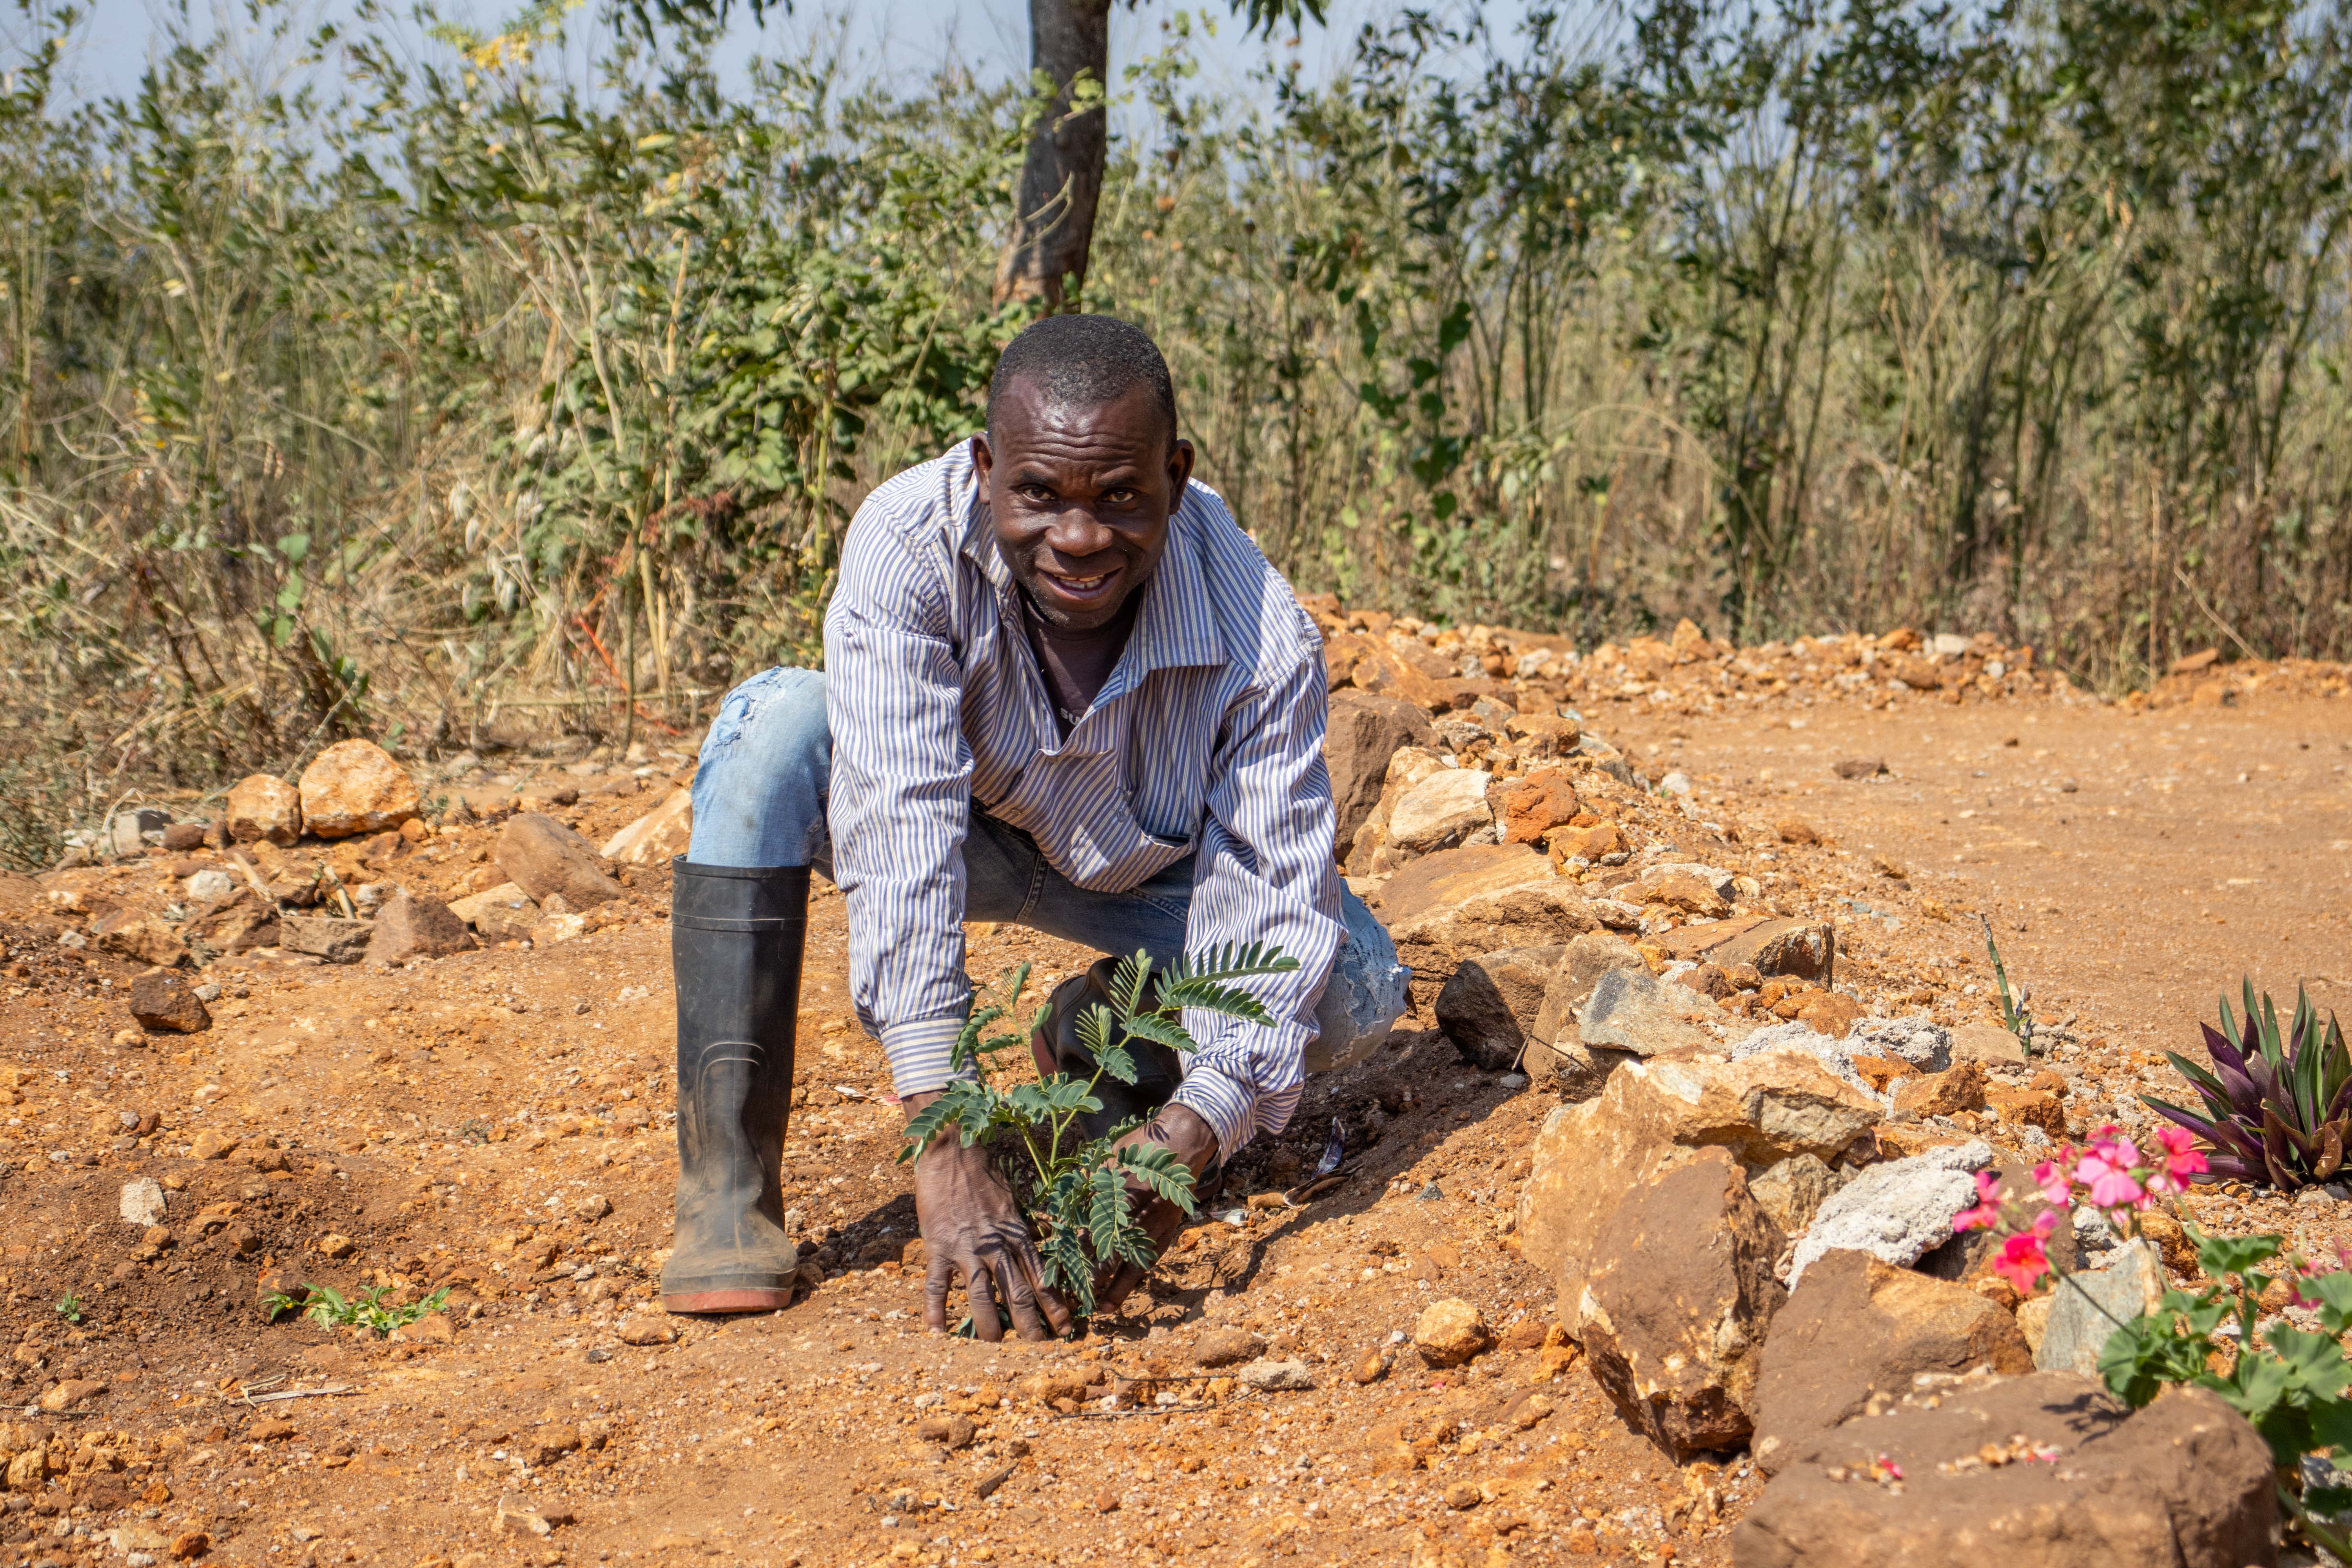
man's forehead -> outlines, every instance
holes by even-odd
[[[1025,379],[1002,399],[988,434],[1000,463],[1034,456],[1051,459],[1097,461],[1154,456],[1173,437],[1148,387],[1139,383],[1108,400],[1057,395],[1051,388]]]

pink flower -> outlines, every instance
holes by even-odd
[[[2041,1163],[2034,1168],[2033,1176],[2047,1203],[2063,1208],[2071,1203],[2073,1188],[2066,1168],[2074,1159],[2074,1152],[2071,1143],[2062,1147],[2055,1159]]]
[[[2193,1147],[2193,1137],[2185,1128],[2167,1126],[2158,1130],[2155,1135],[2165,1150],[2163,1169],[2152,1175],[2147,1184],[2153,1191],[2176,1192],[2182,1191],[2189,1176],[2209,1173],[2210,1168],[2206,1155]]]
[[[2021,1296],[2029,1295],[2050,1268],[2044,1244],[2046,1233],[2036,1230],[2011,1236],[2005,1239],[2000,1255],[1991,1262],[1991,1268],[2013,1285]]]
[[[1991,1228],[2000,1221],[2001,1196],[1998,1178],[1990,1172],[1979,1172],[1975,1178],[1979,1204],[1956,1215],[1952,1225],[1956,1233],[1979,1228]]]
[[[2147,1195],[2133,1169],[2138,1163],[2138,1152],[2128,1139],[2103,1138],[2094,1142],[2091,1152],[2082,1157],[2074,1169],[2074,1180],[2089,1188],[2089,1203],[2103,1210],[2144,1204]]]

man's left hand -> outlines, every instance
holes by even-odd
[[[1164,1146],[1198,1178],[1218,1157],[1218,1140],[1209,1123],[1188,1107],[1170,1103],[1150,1121],[1121,1138],[1116,1147],[1150,1142]],[[1137,1219],[1150,1238],[1156,1258],[1174,1240],[1188,1215],[1177,1204],[1153,1194],[1130,1175],[1128,1187],[1137,1205]],[[1097,1277],[1097,1310],[1112,1311],[1150,1272],[1150,1268],[1124,1262]]]

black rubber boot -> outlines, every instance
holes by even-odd
[[[779,1169],[790,1101],[810,872],[808,867],[750,869],[693,865],[681,858],[673,861],[672,939],[677,1030],[677,1144],[679,1162],[674,1246],[662,1278],[663,1305],[671,1312],[707,1313],[773,1310],[790,1304],[797,1252],[786,1235]]]

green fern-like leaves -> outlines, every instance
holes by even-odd
[[[1199,1047],[1181,1019],[1187,1008],[1266,1025],[1274,1021],[1261,1001],[1234,982],[1297,971],[1298,963],[1265,942],[1227,945],[1181,958],[1156,977],[1148,951],[1129,955],[1114,966],[1108,1004],[1094,1003],[1075,1020],[1076,1032],[1096,1063],[1094,1074],[1082,1079],[1058,1073],[1000,1089],[986,1082],[987,1058],[1024,1040],[1019,1032],[988,1033],[999,1021],[1013,1020],[1030,973],[1027,964],[1009,973],[993,1000],[974,1007],[953,1052],[958,1070],[972,1069],[974,1076],[956,1079],[908,1123],[901,1162],[917,1158],[929,1142],[953,1128],[966,1147],[995,1132],[1010,1131],[1030,1165],[1015,1194],[1035,1230],[1047,1283],[1084,1315],[1095,1310],[1097,1275],[1127,1263],[1146,1269],[1157,1260],[1149,1231],[1139,1220],[1139,1199],[1146,1194],[1195,1212],[1194,1175],[1165,1146],[1147,1142],[1118,1145],[1136,1123],[1120,1124],[1092,1139],[1079,1134],[1076,1119],[1104,1109],[1094,1089],[1104,1076],[1132,1085],[1139,1076],[1133,1044],[1145,1041],[1182,1056]],[[1041,1010],[1032,1027],[1049,1028],[1049,1014]]]

